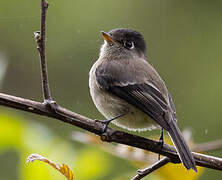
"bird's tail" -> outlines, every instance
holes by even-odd
[[[180,130],[177,125],[176,121],[175,120],[171,120],[169,124],[170,128],[169,128],[168,132],[175,146],[181,161],[186,168],[188,169],[192,168],[193,170],[197,172],[196,164],[194,159],[188,146]]]

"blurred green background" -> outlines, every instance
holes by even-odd
[[[147,43],[149,60],[166,82],[168,88],[172,95],[176,106],[180,129],[190,128],[192,132],[195,143],[205,142],[222,138],[221,104],[222,98],[222,67],[222,0],[188,0],[184,1],[170,0],[114,0],[110,1],[100,0],[87,1],[77,0],[55,1],[49,0],[50,5],[47,17],[47,55],[50,83],[53,96],[58,103],[74,111],[94,119],[104,119],[97,111],[90,98],[88,84],[88,73],[92,65],[98,57],[99,50],[103,39],[100,34],[101,30],[108,31],[113,28],[124,27],[135,29],[143,34]],[[29,166],[25,165],[25,158],[32,153],[38,153],[57,162],[68,164],[74,171],[77,180],[106,180],[128,179],[135,174],[137,167],[125,160],[106,153],[96,146],[83,144],[72,140],[71,135],[74,131],[82,131],[79,129],[55,120],[10,109],[0,106],[0,180],[43,179],[65,179],[61,175],[46,165],[39,162],[34,163]],[[33,32],[39,30],[40,18],[40,0],[31,1],[27,0],[16,1],[12,0],[0,1],[0,82],[1,92],[32,99],[42,101],[39,64],[39,59],[35,41],[33,37]],[[199,180],[222,179],[222,172],[206,169]],[[222,151],[209,152],[209,154],[221,157]],[[158,179],[155,174],[145,179]]]

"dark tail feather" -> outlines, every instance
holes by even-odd
[[[187,144],[180,130],[177,125],[176,121],[174,120],[172,120],[169,124],[170,128],[168,132],[175,146],[181,161],[186,168],[188,169],[192,168],[193,170],[197,172],[196,165],[195,161]]]

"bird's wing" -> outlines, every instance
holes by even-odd
[[[173,102],[173,100],[169,92],[168,93],[169,101],[171,109],[172,109],[173,117],[174,117],[173,120],[177,121],[176,112],[175,106]]]
[[[163,82],[152,66],[145,62],[146,61],[137,61],[137,63],[131,62],[131,65],[136,67],[128,69],[129,66],[125,66],[118,62],[111,61],[102,63],[101,65],[97,67],[96,74],[96,78],[98,83],[101,88],[123,99],[129,103],[133,105],[148,115],[158,124],[162,127],[167,130],[169,129],[169,124],[170,119],[163,117],[168,110],[170,105],[166,97],[168,98],[168,92]],[[158,75],[158,80],[153,83],[153,78],[156,79]],[[141,68],[141,66],[145,66],[145,68]],[[145,69],[145,72],[142,71]],[[163,93],[166,92],[166,94]]]
[[[175,108],[171,96],[166,88],[164,83],[159,76],[152,66],[147,63],[146,61],[140,60],[136,62],[132,60],[130,64],[126,65],[131,60],[125,60],[124,64],[115,60],[115,62],[109,61],[103,63],[97,67],[96,72],[96,77],[98,85],[103,89],[123,99],[129,103],[133,105],[148,115],[158,124],[166,130],[167,130],[174,143],[180,158],[185,167],[188,169],[192,168],[193,170],[197,171],[195,162],[190,150],[182,134],[177,125],[176,121],[176,117]]]

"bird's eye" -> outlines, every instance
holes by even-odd
[[[124,45],[127,49],[133,49],[134,47],[134,43],[131,41],[126,41],[125,40]]]

